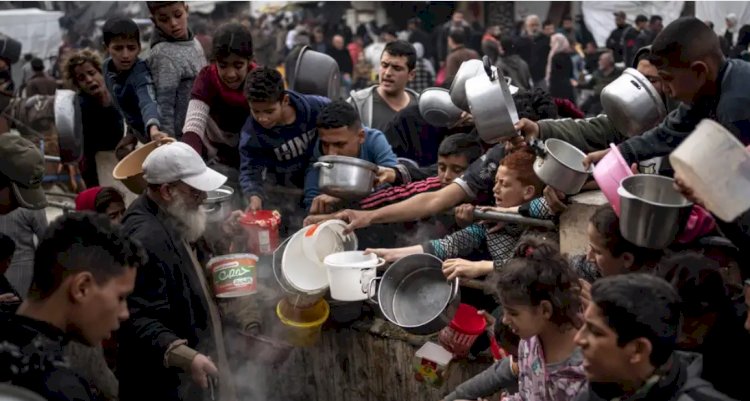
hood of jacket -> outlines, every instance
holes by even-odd
[[[194,35],[192,31],[188,28],[188,35],[187,39],[175,39],[170,36],[165,34],[160,28],[156,28],[151,39],[150,45],[152,48],[156,45],[163,42],[190,42],[194,39]]]

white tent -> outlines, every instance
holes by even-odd
[[[64,14],[58,11],[47,11],[31,9],[18,9],[0,10],[0,32],[22,42],[22,54],[31,53],[40,58],[45,59],[56,56],[58,48],[62,41],[62,32],[58,21]]]
[[[642,14],[648,17],[655,15],[661,15],[665,26],[679,17],[682,11],[684,5],[684,1],[582,1],[581,6],[586,25],[593,35],[598,45],[602,47],[606,45],[606,40],[610,34],[616,27],[613,13],[617,11],[622,11],[626,13],[628,23],[633,24],[637,15]]]

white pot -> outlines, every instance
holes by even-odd
[[[724,221],[732,221],[750,208],[750,153],[736,137],[715,121],[704,119],[698,124],[693,132],[670,154],[669,159],[675,171],[704,203],[708,209]]]
[[[364,255],[362,251],[351,251],[332,254],[326,257],[324,261],[330,287],[330,292],[331,298],[341,301],[361,301],[367,299],[371,292],[370,285],[371,280],[376,277],[377,267],[381,266],[386,262],[373,255]]]

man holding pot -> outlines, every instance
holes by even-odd
[[[217,189],[226,182],[226,177],[207,167],[198,153],[187,144],[176,142],[156,148],[144,161],[142,169],[149,188],[130,207],[123,218],[122,222],[127,234],[143,243],[149,262],[138,272],[135,290],[129,299],[131,319],[121,328],[118,367],[120,382],[120,399],[124,401],[149,399],[170,400],[199,400],[215,378],[219,379],[217,388],[219,400],[233,400],[236,396],[225,347],[219,306],[226,314],[243,308],[236,316],[242,330],[249,331],[257,329],[259,319],[253,314],[258,310],[242,298],[217,305],[209,289],[201,260],[205,253],[197,245],[205,230],[206,214],[200,206],[206,198],[206,192]]]

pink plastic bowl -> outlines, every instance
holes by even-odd
[[[620,215],[620,198],[617,192],[619,186],[622,179],[634,175],[619,151],[616,145],[610,144],[611,151],[594,167],[593,176],[598,185],[618,216]]]

